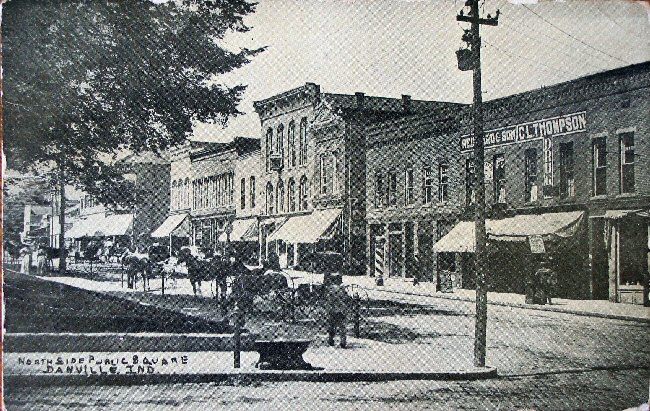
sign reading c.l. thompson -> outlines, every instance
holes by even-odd
[[[518,124],[485,131],[484,134],[484,147],[486,148],[519,143],[580,132],[586,131],[586,111],[575,113]],[[471,135],[461,136],[460,142],[461,144],[461,152],[466,152],[474,149],[475,137]]]

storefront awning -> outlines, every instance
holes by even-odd
[[[625,217],[629,215],[635,215],[639,214],[643,212],[643,210],[638,209],[636,210],[607,210],[605,213],[604,218],[609,219],[620,219]]]
[[[489,240],[500,241],[525,241],[532,236],[541,236],[545,241],[551,237],[570,237],[575,233],[583,217],[583,211],[572,212],[552,213],[532,215],[520,215],[498,220],[486,220],[486,230]],[[434,252],[466,252],[473,253],[475,249],[475,227],[474,222],[459,222],[450,232],[439,240],[434,246]]]
[[[232,231],[230,235],[230,241],[257,241],[257,218],[249,218],[245,219],[234,220],[232,223]],[[220,234],[218,241],[226,242],[228,238],[227,234],[224,232]],[[255,235],[253,238],[253,232]]]
[[[167,237],[171,234],[172,236],[179,237],[189,237],[189,224],[188,215],[184,213],[168,216],[164,222],[155,230],[150,235],[155,238],[160,238]]]
[[[76,239],[81,238],[87,236],[94,236],[96,231],[102,227],[104,223],[105,217],[103,214],[94,214],[96,215],[91,215],[83,219],[77,221],[73,224],[72,228],[65,233],[65,238],[72,238]]]
[[[104,219],[99,227],[95,227],[91,236],[106,237],[129,235],[132,230],[133,214],[120,214],[118,215],[110,215],[104,218]]]
[[[324,236],[330,229],[340,215],[341,215],[342,209],[327,209],[323,210],[314,210],[311,214],[291,217],[281,226],[268,237],[266,241],[283,240],[290,243],[312,244],[316,242]]]

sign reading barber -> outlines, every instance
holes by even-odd
[[[484,132],[484,144],[485,148],[514,144],[586,131],[586,112],[581,112],[549,118],[488,130]],[[470,151],[474,149],[475,137],[471,135],[461,136],[461,152]]]

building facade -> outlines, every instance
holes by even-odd
[[[549,87],[491,101],[485,103],[485,179],[490,265],[489,283],[493,291],[525,293],[526,277],[537,268],[542,257],[531,243],[541,244],[545,256],[551,256],[559,278],[557,293],[560,297],[606,299],[623,302],[641,302],[648,279],[650,184],[649,98],[650,64],[644,63],[597,74]],[[451,273],[457,286],[473,287],[473,243],[474,182],[473,137],[471,133],[471,108],[460,108],[455,117],[439,114],[409,119],[406,126],[393,122],[368,130],[368,242],[378,237],[383,243],[379,255],[389,275],[409,275],[408,260],[419,261],[426,271],[425,277],[441,281],[441,274]],[[421,220],[436,220],[436,229],[426,222],[425,236],[410,234],[421,231]],[[367,269],[374,274],[376,257]],[[430,248],[429,236],[438,241]],[[376,253],[371,245],[369,255]]]
[[[436,108],[440,103],[412,101],[408,95],[398,99],[370,97],[360,93],[349,95],[325,93],[315,83],[307,83],[303,86],[257,102],[254,106],[261,119],[263,170],[260,180],[262,192],[262,217],[260,223],[260,258],[265,259],[270,249],[279,255],[281,265],[321,271],[341,271],[352,274],[362,274],[365,270],[366,253],[365,248],[365,151],[364,128],[370,124]]]

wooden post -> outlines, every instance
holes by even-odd
[[[234,325],[234,332],[233,336],[234,344],[234,368],[240,368],[241,364],[241,339],[242,313],[237,302],[233,311]]]
[[[354,316],[354,329],[355,337],[358,338],[360,337],[360,321],[361,317],[360,312],[360,297],[358,293],[355,293],[353,297],[354,303],[353,302]]]

